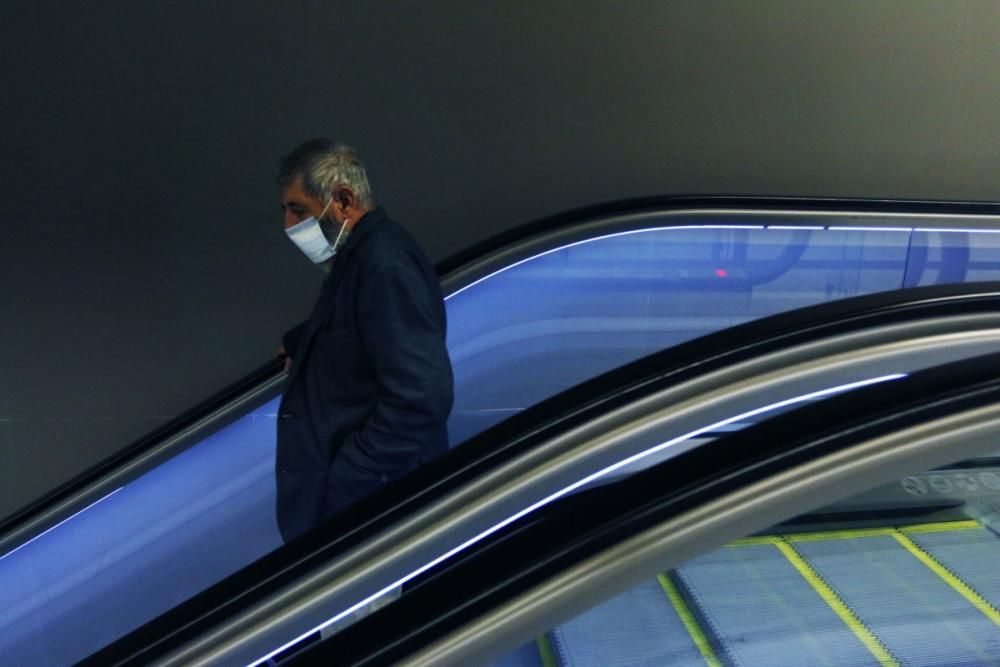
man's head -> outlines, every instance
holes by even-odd
[[[284,213],[285,230],[312,216],[318,219],[326,232],[344,223],[348,230],[368,211],[375,207],[364,166],[351,147],[320,137],[303,143],[279,161],[276,179],[282,190],[282,209]]]

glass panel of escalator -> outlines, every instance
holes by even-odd
[[[903,285],[911,233],[907,230],[891,231],[768,228],[745,225],[734,229],[705,226],[661,227],[652,219],[648,228],[596,238],[535,256],[448,297],[449,343],[456,377],[456,401],[449,426],[453,442],[460,442],[520,410],[590,378],[661,349],[753,319],[827,301],[897,289]]]
[[[71,519],[0,558],[0,652],[6,664],[65,665],[73,663],[282,545],[274,519],[273,436],[276,407],[275,399],[74,515]]]
[[[838,226],[836,217],[819,226],[768,223],[766,218],[723,227],[704,224],[663,226],[664,219],[649,218],[645,227],[571,243],[528,258],[448,296],[449,342],[458,388],[449,431],[457,444],[508,416],[587,379],[659,350],[748,320],[832,300],[907,287],[1000,279],[1000,235],[994,230],[939,227],[931,232],[915,223],[870,229]],[[725,219],[710,222],[725,226]]]

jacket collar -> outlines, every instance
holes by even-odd
[[[344,271],[349,256],[368,233],[387,217],[382,207],[376,207],[362,216],[351,230],[343,244],[331,261],[330,269],[321,289],[321,295],[331,290],[335,290]]]
[[[362,216],[350,231],[342,247],[338,252],[338,259],[342,256],[346,257],[371,230],[375,226],[386,218],[384,210],[380,207],[376,207]]]

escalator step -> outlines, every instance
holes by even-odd
[[[864,537],[794,542],[796,548],[819,574],[900,663],[908,665],[979,665],[1000,663],[1000,627],[984,615],[910,552],[892,535],[876,535]]]
[[[706,662],[698,648],[659,582],[654,580],[645,582],[560,626],[552,632],[555,653],[563,667],[606,667],[610,665],[667,665],[685,667],[704,667]]]
[[[1000,664],[1000,568],[987,565],[1000,562],[1000,538],[972,521],[920,526],[743,539],[685,564],[670,577],[644,583],[553,630],[550,650],[542,652],[532,645],[523,647],[534,655],[530,664],[551,667],[554,655],[563,667],[622,665],[721,665],[723,661],[739,665],[973,665]]]
[[[974,591],[987,609],[980,609],[1000,625],[1000,554],[1000,537],[985,528],[977,526],[970,529],[926,532],[906,531],[909,538]]]
[[[730,662],[739,665],[799,666],[803,665],[866,666],[873,664],[873,655],[794,567],[776,545],[765,540],[757,544],[739,544],[726,547],[691,561],[677,570],[677,575]]]

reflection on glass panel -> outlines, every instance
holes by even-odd
[[[505,667],[542,664],[581,667],[647,664],[684,665],[1000,665],[1000,482],[1000,462],[995,458],[949,469],[911,476],[730,544],[649,580],[569,621],[496,663]]]
[[[983,231],[968,231],[964,232],[946,231],[932,232],[918,231],[913,234],[905,285],[911,286],[996,280],[1000,269],[1000,235]]]
[[[541,255],[449,297],[449,342],[456,378],[456,402],[450,423],[451,441],[457,444],[510,415],[585,380],[662,349],[753,319],[818,303],[903,287],[911,233],[907,231],[852,231],[745,228],[678,228],[653,229],[598,238]]]
[[[247,415],[72,517],[61,525],[0,558],[0,652],[6,665],[64,665],[76,662],[280,546],[281,542],[274,519],[274,456],[275,400]]]
[[[960,282],[986,281],[995,280],[1000,270],[1000,234],[994,233],[975,233],[961,234],[941,232],[937,235],[943,239],[947,237],[957,237],[951,240],[952,245],[967,240],[968,250],[964,257],[959,250],[957,261],[967,261],[964,273],[961,277]],[[959,282],[956,278],[955,282]]]

